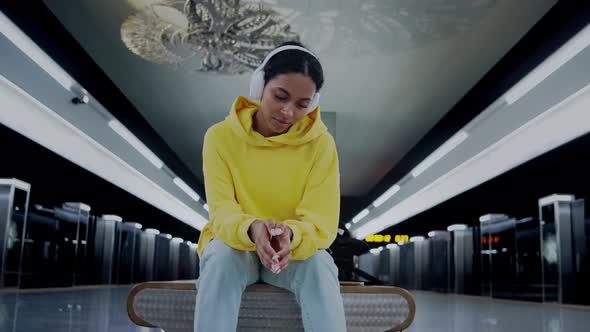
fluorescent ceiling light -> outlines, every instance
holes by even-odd
[[[436,236],[436,232],[434,231],[429,231],[427,235],[432,238],[432,237]]]
[[[159,235],[168,239],[172,239],[172,235],[170,234],[164,233],[162,233]]]
[[[465,230],[467,229],[467,225],[463,224],[454,224],[447,227],[447,231],[451,232],[454,231],[461,230]]]
[[[145,228],[145,233],[147,234],[151,234],[156,235],[160,234],[160,231],[156,229],[151,228],[147,228],[146,230]]]
[[[181,189],[194,200],[198,202],[200,198],[200,196],[189,187],[183,180],[178,177],[175,177],[173,181],[177,186]]]
[[[115,215],[105,215],[107,214],[103,215],[102,214],[101,219],[102,219],[106,221],[109,221],[122,222],[123,219],[119,216]]]
[[[366,223],[354,231],[354,238],[361,239],[394,225],[479,185],[540,155],[585,134],[590,132],[590,113],[587,108],[590,103],[590,86],[589,84],[539,115],[461,164],[374,219]]]
[[[414,237],[410,237],[409,241],[412,242],[420,242],[425,240],[426,239],[422,236],[412,236]]]
[[[192,248],[197,249],[198,247],[198,243],[191,243],[190,246]]]
[[[350,229],[351,225],[350,223],[346,223],[345,227],[346,227],[347,230]]]
[[[148,148],[134,135],[124,126],[117,120],[113,119],[108,122],[109,127],[110,127],[119,135],[123,138],[133,147],[139,152],[156,167],[160,170],[163,166],[163,162]]]
[[[0,114],[0,122],[10,128],[70,161],[110,182],[137,197],[195,228],[201,230],[207,222],[205,218],[176,197],[169,193],[126,162],[20,88],[0,74],[0,100],[2,100],[2,110]]]
[[[134,227],[135,225],[135,229],[136,228],[140,230],[141,230],[143,226],[141,226],[143,225],[139,223],[135,223]]]
[[[566,63],[590,45],[590,25],[587,26],[567,42],[527,75],[508,91],[505,95],[505,100],[509,105],[514,103],[544,80],[564,64]]]
[[[482,223],[493,221],[501,219],[505,219],[509,217],[508,216],[504,214],[485,214],[487,215],[480,216],[479,221]]]
[[[206,211],[209,212],[209,208],[208,204],[204,204],[203,206]]]
[[[373,204],[375,207],[379,207],[381,205],[390,198],[402,188],[400,186],[396,184],[389,189],[384,193],[377,199],[375,200]]]
[[[386,245],[387,250],[388,249],[392,249],[397,247],[397,244],[393,243],[390,243]]]
[[[9,19],[0,10],[0,30],[2,34],[45,71],[54,79],[67,90],[70,91],[76,84],[76,82],[40,48]]]
[[[372,248],[374,249],[370,249],[370,253],[374,255],[376,255],[380,254],[380,250],[376,248]]]
[[[359,222],[361,220],[369,214],[369,210],[367,209],[365,209],[363,210],[353,218],[352,222],[353,224]]]
[[[448,140],[440,147],[423,161],[419,165],[413,169],[411,173],[413,177],[417,177],[443,157],[463,142],[468,137],[468,133],[464,131],[460,131]]]
[[[66,201],[65,206],[68,207],[75,209],[79,209],[86,212],[90,212],[91,211],[91,207],[89,205],[79,202],[67,202]]]
[[[179,243],[184,241],[182,238],[178,237],[173,237],[172,240],[172,242],[179,242]]]
[[[571,195],[555,194],[545,197],[541,198],[538,202],[539,206],[543,206],[551,204],[557,202],[570,202],[574,200],[575,196]]]

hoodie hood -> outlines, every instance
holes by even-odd
[[[253,117],[259,108],[259,104],[243,96],[238,96],[235,100],[229,115],[226,117],[225,121],[236,135],[250,144],[257,146],[262,146],[299,145],[309,142],[327,132],[327,128],[321,119],[319,106],[291,126],[288,131],[280,135],[269,137],[264,137],[253,129]]]

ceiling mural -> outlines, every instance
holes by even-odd
[[[426,43],[447,38],[466,30],[484,15],[499,0],[458,1],[450,3],[442,0],[430,1],[358,1],[354,7],[340,8],[320,8],[310,2],[296,9],[288,7],[287,1],[193,0],[170,0],[150,1],[130,0],[137,10],[121,24],[121,39],[129,50],[144,59],[159,64],[165,64],[197,71],[235,74],[252,71],[260,64],[269,51],[286,41],[305,41],[318,46],[318,51],[332,50],[361,55],[418,47]],[[356,20],[349,20],[352,15],[356,16]]]
[[[121,38],[129,50],[147,60],[157,63],[178,66],[189,62],[195,58],[200,59],[200,64],[193,69],[206,72],[211,71],[223,73],[241,73],[253,70],[260,64],[268,52],[285,41],[299,41],[299,36],[292,31],[281,15],[263,3],[249,3],[241,4],[239,0],[165,0],[144,6],[136,13],[127,18],[121,27]]]

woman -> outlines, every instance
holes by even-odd
[[[321,120],[319,106],[319,92],[323,84],[323,70],[317,58],[300,44],[291,42],[284,44],[272,51],[251,78],[250,99],[238,97],[225,120],[209,128],[205,136],[203,151],[203,166],[210,221],[203,230],[199,239],[200,277],[197,283],[198,293],[195,314],[195,331],[236,331],[242,294],[248,285],[261,281],[293,292],[301,308],[305,331],[346,331],[343,306],[339,288],[338,271],[331,256],[324,249],[329,247],[336,237],[339,215],[339,177],[338,158],[334,140]]]

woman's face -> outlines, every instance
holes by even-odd
[[[259,111],[255,115],[255,120],[256,130],[260,132],[263,136],[272,136],[284,133],[295,123],[307,114],[307,110],[316,91],[316,86],[311,78],[300,73],[289,73],[276,76],[267,83],[264,89]]]

